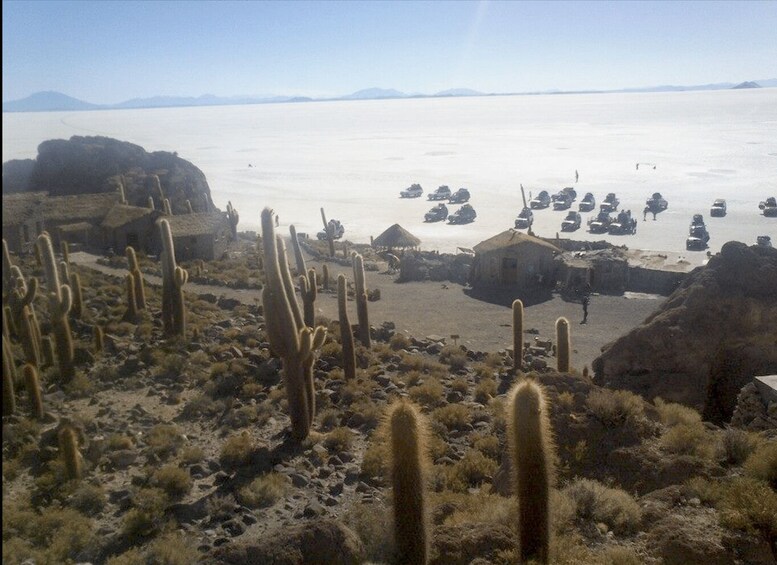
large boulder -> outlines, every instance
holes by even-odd
[[[196,212],[209,212],[214,210],[207,181],[203,172],[191,163],[181,158],[175,153],[161,151],[149,153],[138,145],[102,136],[73,136],[69,140],[57,139],[45,141],[38,146],[38,155],[35,160],[11,161],[3,164],[3,192],[43,191],[55,196],[92,193],[115,192],[121,182],[124,186],[125,195],[130,205],[147,207],[149,195],[154,198],[156,207],[162,208],[156,181],[158,177],[165,198],[169,199],[174,214],[188,213],[186,201],[190,201]]]
[[[777,370],[777,249],[760,246],[749,247],[741,242],[727,242],[706,266],[695,269],[664,304],[641,325],[626,335],[602,348],[602,353],[593,363],[596,383],[607,387],[629,389],[650,399],[657,396],[704,410],[706,419],[719,422],[727,420],[732,416],[739,390],[757,374],[770,374]]]

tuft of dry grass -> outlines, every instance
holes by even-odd
[[[250,462],[253,451],[253,441],[249,433],[245,431],[240,434],[231,436],[227,439],[222,447],[219,458],[221,465],[228,470],[233,470],[239,467],[246,465]]]
[[[274,472],[257,477],[250,483],[238,491],[237,496],[240,503],[251,508],[263,508],[271,506],[284,497],[290,489],[289,480],[285,475]]]
[[[608,487],[597,481],[583,478],[575,480],[563,489],[563,493],[574,501],[576,515],[581,518],[603,523],[618,534],[626,534],[636,531],[639,526],[641,518],[641,509],[632,496],[622,489]]]
[[[630,424],[635,424],[644,418],[644,401],[638,396],[628,391],[620,390],[599,389],[591,392],[586,401],[588,407],[594,417],[608,427],[615,427]]]

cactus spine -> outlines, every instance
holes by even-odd
[[[69,480],[77,480],[81,478],[82,470],[81,456],[78,447],[78,436],[76,431],[71,425],[65,425],[60,430],[58,434],[59,446],[60,454],[65,464],[66,475]]]
[[[523,324],[524,310],[522,301],[517,299],[512,303],[513,325],[513,367],[515,371],[520,371],[522,366],[523,354]]]
[[[69,281],[73,296],[73,302],[71,312],[75,319],[81,319],[83,312],[83,296],[79,274],[74,272],[70,274]]]
[[[315,270],[311,268],[308,272],[307,277],[303,276],[300,277],[300,284],[301,294],[303,301],[303,317],[305,325],[312,328],[315,322],[315,301],[317,297],[317,282]]]
[[[322,279],[323,277],[322,288],[325,290],[329,290],[330,286],[329,272],[328,267],[326,263],[325,262],[322,266]]]
[[[556,322],[557,346],[557,368],[558,372],[570,372],[571,345],[569,323],[567,319],[561,316]]]
[[[165,334],[172,335],[185,336],[186,328],[186,317],[183,288],[188,278],[188,273],[176,265],[174,244],[171,230],[168,220],[162,219],[159,224],[163,246],[162,257],[162,273],[163,277],[162,294],[162,317]]]
[[[71,380],[75,374],[73,338],[68,319],[68,314],[72,305],[72,293],[69,285],[60,285],[60,281],[51,240],[47,234],[41,234],[38,238],[37,242],[43,264],[49,295],[49,310],[56,346],[61,378],[67,382]]]
[[[365,277],[363,259],[361,255],[354,252],[353,257],[353,265],[355,288],[355,299],[357,307],[357,314],[359,329],[359,339],[364,346],[368,348],[371,346],[371,342],[368,315],[367,292],[365,281]]]
[[[553,480],[553,447],[548,413],[542,389],[534,380],[523,380],[515,385],[509,396],[509,438],[513,470],[513,487],[519,502],[519,530],[521,563],[534,559],[542,563],[548,563],[550,542],[549,505],[549,495]]]
[[[425,446],[426,432],[422,418],[418,410],[408,402],[400,400],[389,408],[389,422],[391,441],[391,476],[393,488],[394,528],[397,563],[417,565],[428,563],[429,543],[429,531],[425,500],[425,477],[428,466]]]
[[[3,416],[9,416],[14,414],[16,409],[14,389],[14,384],[16,380],[16,370],[12,353],[11,348],[6,336],[2,336],[2,343],[3,373],[3,387],[2,391],[3,403]]]
[[[263,251],[265,259],[266,283],[262,294],[268,339],[272,350],[283,359],[284,378],[292,427],[292,437],[299,442],[308,436],[315,413],[315,392],[313,382],[312,367],[316,350],[320,348],[326,337],[325,327],[310,328],[305,325],[295,295],[286,257],[285,246],[281,238],[274,234],[274,215],[271,209],[265,208],[261,214]]]
[[[347,296],[346,279],[345,275],[341,274],[338,277],[338,308],[342,347],[343,367],[346,380],[354,379],[356,375],[355,370],[355,350],[353,334],[347,311]]]
[[[42,420],[45,414],[44,412],[41,388],[38,372],[35,366],[28,364],[24,364],[23,371],[25,386],[28,394],[31,416],[38,420]]]
[[[139,265],[135,251],[131,246],[127,246],[125,251],[128,261],[128,269],[134,280],[136,308],[143,311],[146,307],[146,302],[144,284],[144,280]]]

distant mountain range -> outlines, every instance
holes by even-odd
[[[244,96],[222,97],[207,94],[197,97],[158,96],[147,98],[136,98],[115,104],[95,104],[80,100],[55,91],[39,92],[19,100],[3,102],[2,112],[73,111],[154,108],[198,106],[240,105],[253,104],[282,103],[339,100],[365,100],[411,98],[488,96],[498,96],[511,95],[623,92],[662,92],[757,88],[777,86],[777,78],[739,83],[719,83],[690,86],[674,86],[668,85],[651,87],[610,90],[567,91],[551,90],[539,92],[505,93],[485,93],[465,88],[450,89],[431,94],[407,94],[394,89],[370,88],[339,97],[315,98],[296,96],[268,96],[260,97]]]

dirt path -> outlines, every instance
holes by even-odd
[[[397,331],[420,338],[430,335],[439,335],[451,342],[450,335],[460,335],[458,343],[466,345],[469,349],[494,352],[512,345],[511,312],[509,307],[476,299],[465,294],[463,286],[454,283],[424,282],[394,283],[395,276],[387,274],[383,264],[382,272],[366,272],[367,286],[371,289],[381,289],[381,300],[369,303],[370,323],[377,326],[386,321],[395,322]],[[599,353],[601,347],[637,326],[663,302],[664,298],[651,295],[630,294],[625,296],[593,295],[590,300],[588,323],[582,326],[582,307],[579,303],[567,302],[556,295],[550,300],[525,308],[525,329],[536,328],[543,339],[555,338],[555,322],[561,315],[570,320],[573,350],[572,365],[580,369],[585,365],[589,366]],[[232,289],[225,287],[187,283],[185,291],[198,294],[212,294],[236,299],[248,305],[261,300],[261,291]],[[71,261],[107,274],[123,276],[126,271],[97,264],[98,257],[84,253],[71,253]],[[317,313],[331,319],[337,318],[336,292],[320,292],[316,305]],[[352,269],[328,262],[330,276],[334,278],[341,272],[353,281]],[[151,285],[161,285],[161,278],[151,275],[143,274]],[[321,263],[308,258],[308,264],[321,273]],[[350,304],[351,321],[355,324],[355,306]]]

